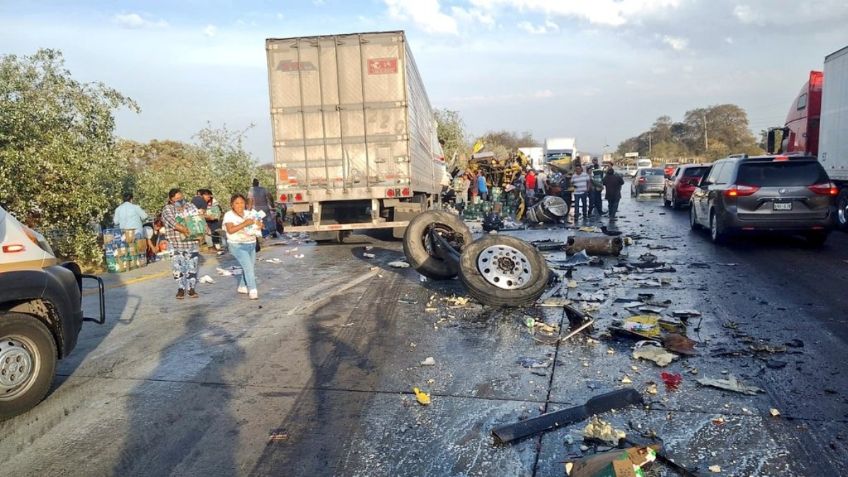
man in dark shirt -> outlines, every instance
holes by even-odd
[[[623,178],[614,172],[613,166],[609,166],[603,179],[603,185],[606,190],[606,198],[608,202],[608,209],[610,221],[615,219],[621,197],[621,190],[624,184]]]

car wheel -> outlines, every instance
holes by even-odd
[[[679,202],[675,192],[673,190],[672,194],[671,203],[671,208],[673,209],[677,209],[681,207],[681,205]]]
[[[434,245],[430,243],[429,233],[433,228],[460,250],[466,245],[472,243],[473,237],[470,230],[459,216],[443,211],[428,211],[415,216],[410,222],[404,234],[403,243],[404,253],[411,267],[426,277],[436,280],[452,279],[458,274],[457,264],[443,260],[434,253]]]
[[[671,207],[673,203],[671,200],[667,199],[667,191],[664,189],[662,194],[664,202],[664,206],[667,207]]]
[[[828,239],[829,233],[825,232],[813,232],[806,234],[805,238],[806,238],[808,245],[814,248],[818,248],[823,246]]]
[[[57,358],[57,350],[55,340],[49,329],[38,319],[29,315],[17,313],[0,313],[0,420],[20,414],[32,408],[42,401],[49,391],[54,377]]]
[[[726,238],[726,233],[721,219],[719,215],[713,210],[710,215],[710,235],[712,242],[716,244],[720,244],[724,242]]]
[[[489,235],[474,242],[464,248],[461,255],[459,277],[468,290],[470,295],[484,304],[494,306],[519,306],[533,304],[547,287],[550,272],[544,258],[532,245],[517,238],[501,235]]]
[[[697,230],[701,228],[700,224],[697,221],[696,212],[696,206],[695,208],[694,205],[690,206],[689,216],[690,220],[690,228],[693,230]]]
[[[837,205],[837,223],[838,227],[842,230],[848,230],[848,188],[847,188],[840,191],[836,201]]]

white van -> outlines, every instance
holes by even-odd
[[[59,264],[51,248],[43,236],[20,223],[0,206],[0,421],[20,414],[37,405],[47,394],[53,381],[57,360],[67,356],[75,346],[84,320],[105,323],[104,285],[99,277],[82,274],[79,266],[72,262]],[[96,279],[99,285],[100,319],[84,318],[82,308],[82,279]]]

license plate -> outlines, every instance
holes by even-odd
[[[790,202],[774,202],[773,205],[773,210],[787,211],[792,210],[792,203]]]

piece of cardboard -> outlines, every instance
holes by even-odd
[[[634,467],[641,467],[653,461],[655,457],[650,455],[647,447],[633,447],[625,449],[618,449],[593,455],[573,462],[568,477],[637,477]],[[656,452],[660,449],[659,445],[649,446]]]

